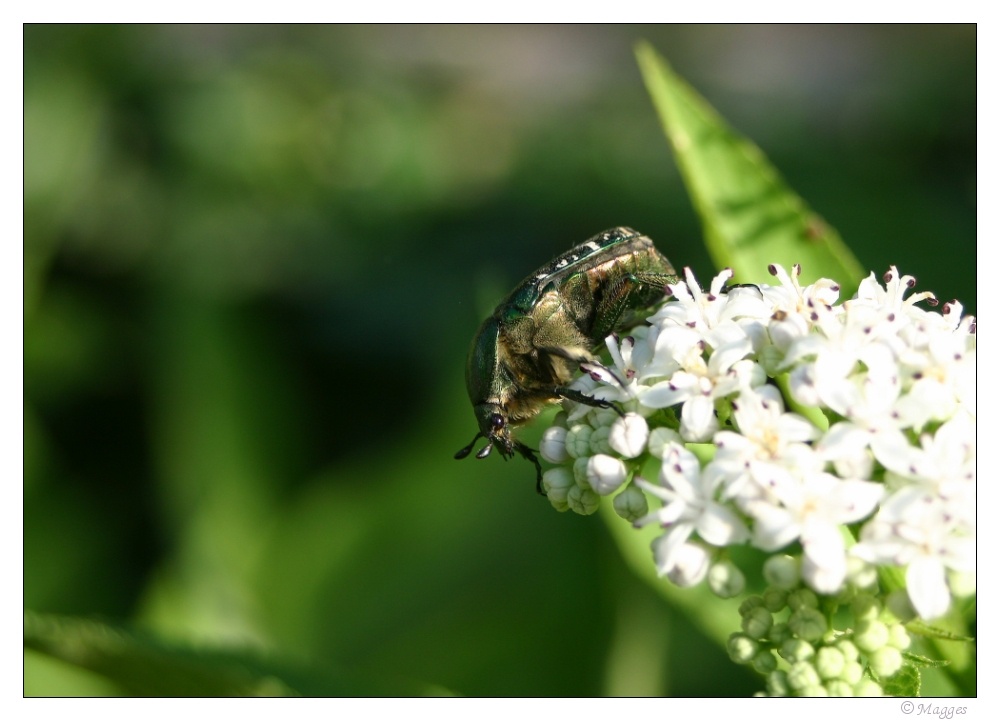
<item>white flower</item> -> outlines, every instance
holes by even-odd
[[[763,371],[750,360],[743,360],[753,351],[750,339],[745,336],[713,351],[706,361],[703,355],[705,348],[704,343],[689,336],[681,338],[678,333],[677,342],[669,351],[682,367],[667,380],[656,383],[640,396],[641,405],[651,408],[662,408],[681,404],[681,435],[685,440],[697,442],[710,440],[718,426],[714,405],[715,401],[763,382]]]
[[[915,485],[898,490],[884,502],[877,516],[862,529],[861,540],[851,551],[860,558],[873,563],[906,567],[907,592],[914,607],[923,619],[932,619],[946,612],[951,600],[946,580],[946,570],[969,572],[975,569],[975,537],[972,529],[965,526],[962,518],[953,515],[946,500]]]
[[[713,278],[710,289],[707,293],[701,289],[690,268],[684,268],[685,280],[669,286],[670,292],[675,301],[667,303],[649,319],[652,324],[662,326],[671,324],[692,329],[702,334],[718,325],[724,320],[723,314],[729,299],[722,291],[726,283],[733,275],[732,270],[726,269]]]
[[[930,314],[925,310],[914,305],[920,301],[927,300],[936,305],[936,299],[933,293],[923,292],[906,297],[906,293],[917,285],[914,276],[900,276],[894,264],[883,276],[884,288],[877,280],[873,272],[860,283],[855,299],[849,301],[844,305],[866,305],[919,321],[925,321]]]
[[[655,522],[668,529],[667,535],[673,537],[678,544],[687,540],[695,530],[701,539],[715,546],[723,546],[744,541],[750,536],[745,524],[733,510],[716,500],[716,493],[721,485],[722,477],[711,464],[702,469],[696,456],[682,446],[674,444],[664,459],[661,469],[659,486],[640,479],[635,480],[640,488],[660,499],[664,504],[662,508],[647,515],[635,522],[635,526],[641,526]]]
[[[713,437],[718,450],[714,461],[727,478],[726,497],[740,496],[745,500],[758,497],[769,474],[768,468],[771,464],[806,470],[819,470],[819,462],[808,443],[819,437],[819,430],[799,415],[785,412],[779,391],[774,386],[762,386],[751,391],[744,391],[737,401],[733,401],[733,417],[738,431],[720,431]]]
[[[839,297],[840,285],[831,280],[822,279],[803,289],[797,280],[801,274],[801,266],[795,263],[791,276],[781,265],[770,265],[767,270],[779,280],[780,286],[760,285],[764,297],[770,301],[776,310],[780,310],[787,314],[804,315],[808,316],[814,308],[834,305]]]
[[[842,480],[828,473],[810,473],[800,479],[775,467],[770,488],[779,505],[763,500],[752,501],[745,506],[754,519],[754,544],[766,551],[779,550],[798,538],[802,544],[805,557],[802,570],[807,582],[819,593],[834,593],[839,590],[847,571],[845,547],[839,526],[863,519],[873,511],[885,491],[881,484],[858,480]]]

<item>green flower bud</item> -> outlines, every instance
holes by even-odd
[[[787,603],[788,591],[775,587],[769,587],[763,592],[763,606],[773,613],[777,613],[784,609]]]
[[[576,459],[573,464],[573,474],[576,484],[580,487],[586,489],[591,490],[587,478],[587,467],[589,460],[589,456],[583,456]]]
[[[798,661],[791,664],[788,672],[788,682],[790,687],[799,695],[807,695],[807,691],[815,687],[821,687],[819,677],[813,665],[807,661]]]
[[[596,409],[591,412],[591,425],[597,430],[604,428],[610,428],[619,417],[616,411],[609,409]]]
[[[707,579],[709,586],[714,593],[721,598],[732,598],[742,593],[745,587],[745,578],[742,572],[730,561],[722,561],[712,565],[708,573]]]
[[[801,581],[800,563],[798,559],[785,555],[769,557],[763,567],[763,575],[769,585],[786,590],[794,589]]]
[[[829,696],[834,697],[853,697],[854,693],[852,685],[840,679],[831,679],[824,684]]]
[[[766,680],[766,688],[769,695],[773,697],[787,697],[791,695],[792,690],[788,682],[787,673],[783,670],[775,670],[768,674]]]
[[[566,499],[560,500],[555,499],[550,496],[548,498],[551,505],[556,511],[561,513],[565,512],[569,510],[569,504]]]
[[[888,629],[886,625],[880,621],[876,620],[859,622],[855,631],[854,638],[855,643],[860,650],[870,654],[883,647],[888,643],[889,635]]]
[[[590,453],[594,455],[599,454],[610,454],[612,449],[609,443],[610,428],[606,426],[595,428],[589,439]]]
[[[794,663],[807,661],[815,655],[815,650],[813,646],[806,641],[798,638],[792,638],[782,644],[779,650],[779,655],[791,664]]]
[[[767,639],[776,647],[780,647],[783,643],[795,637],[794,635],[786,622],[780,622],[774,624],[768,633]]]
[[[555,506],[555,502],[566,503],[566,498],[569,490],[575,483],[572,472],[567,467],[557,467],[547,470],[543,475],[542,486],[550,502]]]
[[[592,489],[585,489],[575,484],[569,491],[567,495],[567,502],[570,509],[576,513],[582,515],[590,515],[597,511],[600,503],[600,498]]]
[[[818,597],[813,591],[804,588],[800,588],[789,593],[787,599],[787,605],[793,612],[803,608],[817,609],[819,605]]]
[[[623,491],[615,496],[613,500],[613,507],[617,515],[630,522],[634,522],[648,513],[648,502],[645,495],[635,483],[630,483]]]
[[[835,647],[824,647],[817,650],[816,654],[815,663],[816,668],[819,675],[822,679],[826,680],[839,678],[844,668],[846,661],[843,654]]]
[[[758,606],[742,617],[741,625],[745,633],[750,637],[756,639],[761,639],[766,636],[773,624],[773,617],[764,606]]]
[[[727,644],[727,649],[730,657],[733,662],[741,665],[750,663],[756,655],[760,649],[759,644],[755,641],[744,634],[738,633],[733,633],[729,638]]]
[[[566,453],[573,458],[582,458],[590,455],[590,438],[593,433],[593,429],[590,425],[578,424],[569,429],[565,437],[564,442]]]
[[[808,641],[816,641],[822,638],[827,631],[827,621],[823,614],[814,608],[804,607],[795,611],[790,615],[788,623],[790,628],[798,637]]]
[[[739,607],[738,611],[741,616],[744,616],[749,613],[755,608],[763,606],[763,600],[761,596],[752,595],[743,600]]]
[[[754,657],[752,661],[752,667],[759,673],[765,675],[773,671],[777,668],[777,660],[772,650],[768,649],[761,649]]]
[[[884,695],[883,689],[877,682],[869,678],[863,678],[854,685],[854,695],[857,697],[880,697]]]
[[[893,647],[900,650],[906,650],[910,645],[912,641],[910,634],[902,624],[897,623],[888,625],[889,631],[889,637],[888,644]]]
[[[841,639],[834,645],[842,654],[847,662],[857,661],[859,657],[859,653],[858,649],[854,643],[848,639]]]
[[[901,668],[903,661],[901,652],[897,649],[890,646],[885,646],[875,651],[869,655],[869,661],[872,671],[881,678],[886,678],[892,676]]]
[[[654,456],[661,459],[665,456],[669,449],[670,444],[674,443],[683,445],[684,441],[676,430],[660,427],[651,429],[647,445],[650,453]]]
[[[863,675],[863,666],[856,660],[852,661],[848,661],[845,665],[841,675],[842,680],[856,687],[856,685],[861,679]]]

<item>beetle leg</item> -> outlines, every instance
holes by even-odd
[[[536,469],[536,490],[538,494],[545,496],[546,494],[542,486],[542,468],[540,463],[533,450],[527,446],[520,442],[515,442],[514,447],[525,459],[533,463]]]
[[[564,387],[553,388],[554,395],[561,398],[565,398],[589,406],[605,409],[609,408],[613,410],[620,416],[624,417],[624,412],[614,403],[610,401],[595,398],[585,394],[578,390]]]

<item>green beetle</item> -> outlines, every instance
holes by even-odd
[[[612,332],[642,319],[639,313],[664,299],[666,285],[679,279],[669,260],[656,249],[649,238],[629,228],[621,227],[602,232],[564,253],[523,280],[481,325],[472,343],[466,370],[466,385],[479,428],[471,442],[455,454],[456,460],[468,456],[479,437],[488,441],[475,457],[486,458],[495,447],[504,458],[512,457],[515,451],[536,466],[536,488],[541,492],[541,466],[533,450],[511,436],[511,431],[537,415],[546,405],[565,398],[597,407],[613,407],[608,403],[567,387],[581,363],[601,364],[593,352]]]

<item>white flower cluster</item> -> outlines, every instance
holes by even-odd
[[[817,593],[834,594],[844,586],[850,563],[904,567],[912,606],[925,620],[945,613],[953,593],[967,592],[975,569],[975,352],[975,322],[956,301],[943,305],[941,313],[916,307],[919,300],[937,304],[929,292],[905,296],[915,281],[891,268],[880,285],[873,274],[862,283],[855,298],[838,305],[839,285],[826,279],[802,288],[795,272],[771,266],[781,285],[724,288],[732,272],[720,273],[705,293],[687,269],[686,281],[670,286],[671,299],[627,338],[608,337],[612,367],[590,364],[573,387],[598,399],[609,400],[628,413],[569,402],[541,441],[542,457],[558,466],[546,472],[542,482],[554,507],[586,514],[596,511],[600,497],[615,494],[614,510],[637,526],[655,523],[665,530],[652,547],[659,573],[684,586],[704,580],[719,548],[748,542],[768,552],[799,543],[802,551],[802,578]],[[649,512],[647,494],[662,501],[662,507]],[[846,531],[846,524],[858,524],[857,544]]]

